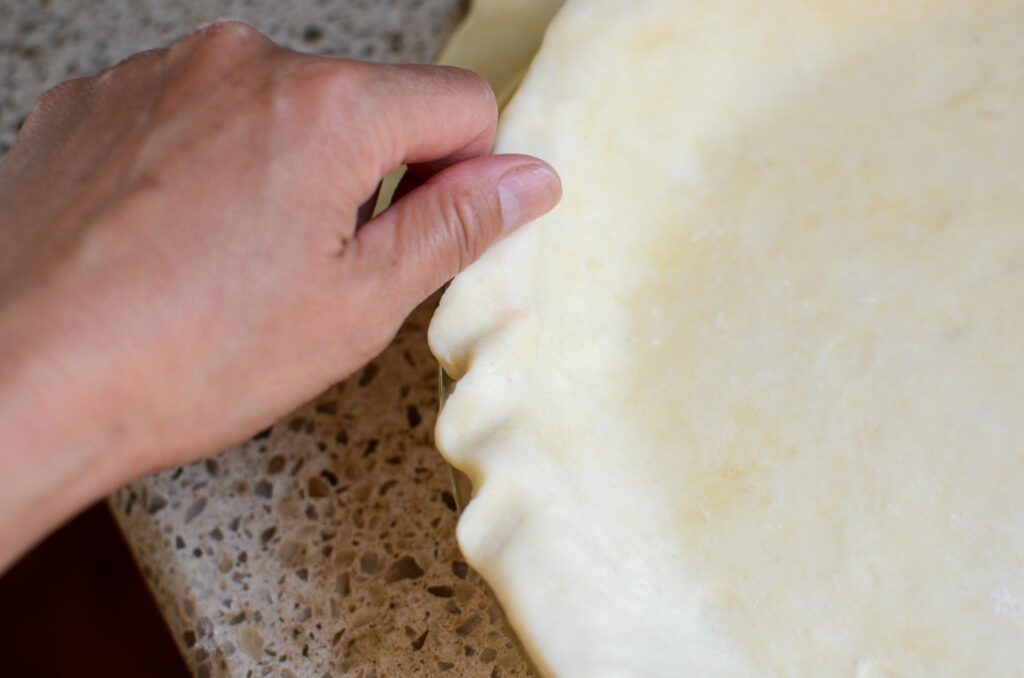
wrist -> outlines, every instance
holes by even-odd
[[[118,445],[95,412],[102,398],[89,399],[76,394],[75,378],[62,369],[76,358],[61,351],[49,335],[35,331],[42,325],[39,314],[34,318],[8,310],[0,316],[0,355],[5,356],[0,368],[0,571],[56,526],[127,479],[120,475],[114,457],[118,455]]]

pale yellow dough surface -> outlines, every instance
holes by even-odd
[[[436,438],[447,459],[470,474],[478,491],[458,526],[462,550],[494,588],[540,670],[557,676],[1024,676],[1024,38],[1024,2],[920,1],[568,0],[501,124],[498,151],[535,153],[560,169],[566,197],[554,212],[501,242],[452,283],[431,328],[431,347],[460,384],[441,415]]]

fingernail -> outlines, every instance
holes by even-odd
[[[498,184],[498,193],[501,209],[503,230],[508,231],[535,219],[551,210],[558,202],[561,196],[561,182],[557,174],[548,165],[530,164],[511,169],[500,178]]]

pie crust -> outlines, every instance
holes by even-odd
[[[560,170],[565,196],[555,211],[504,239],[451,283],[430,329],[431,349],[458,384],[437,422],[437,443],[447,459],[471,478],[476,491],[457,529],[466,558],[489,582],[540,670],[558,676],[1024,676],[1024,191],[1024,3],[995,0],[722,2],[567,0],[502,119],[497,151],[537,154]]]

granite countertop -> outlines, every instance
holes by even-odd
[[[437,409],[437,368],[426,347],[425,331],[436,297],[418,308],[386,352],[356,375],[245,444],[207,461],[157,474],[116,492],[109,501],[184,655],[197,676],[378,676],[391,675],[522,676],[530,673],[485,586],[461,559],[454,538],[456,507],[446,466],[433,448],[432,431]],[[66,78],[89,74],[139,50],[164,45],[202,23],[224,16],[246,19],[283,44],[306,51],[386,61],[430,61],[466,8],[461,0],[205,0],[0,0],[0,152],[7,150],[32,102],[44,89]]]

